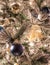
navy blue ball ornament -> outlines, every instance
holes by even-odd
[[[20,56],[23,52],[23,46],[20,44],[12,44],[10,48],[11,53],[16,56]]]

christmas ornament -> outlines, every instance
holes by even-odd
[[[4,29],[2,28],[4,27],[0,26],[0,31]]]
[[[12,54],[16,56],[20,56],[23,52],[23,48],[21,44],[12,44],[10,48]]]
[[[35,41],[39,42],[43,37],[43,35],[41,29],[39,25],[33,25],[30,29],[30,31],[28,35],[28,39],[30,42],[34,41],[37,42]]]
[[[49,11],[48,7],[45,6],[41,8],[41,11],[44,13],[49,13]]]

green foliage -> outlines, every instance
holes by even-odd
[[[42,63],[38,61],[32,61],[32,65],[42,65]]]
[[[0,59],[3,59],[3,56],[0,52]]]
[[[22,45],[24,46],[28,46],[28,44],[24,42]]]
[[[22,20],[26,20],[27,18],[23,13],[19,13],[19,15]]]
[[[45,53],[46,53],[50,54],[50,51],[49,53],[45,47],[38,48],[41,50]]]
[[[35,0],[39,8],[41,7],[41,3],[45,0]]]

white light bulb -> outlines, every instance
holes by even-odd
[[[30,5],[32,5],[32,2],[29,2]]]
[[[31,42],[29,44],[30,47],[34,46],[34,44],[35,43]]]
[[[11,50],[15,47],[13,46],[11,46],[10,49]]]
[[[41,20],[41,14],[38,14],[38,15],[37,19]]]

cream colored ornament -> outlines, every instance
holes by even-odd
[[[35,41],[39,42],[43,37],[43,35],[41,29],[39,25],[32,25],[32,27],[31,27],[28,35],[28,39],[30,42],[34,41],[37,42]]]
[[[14,63],[14,65],[18,65],[18,63]]]

